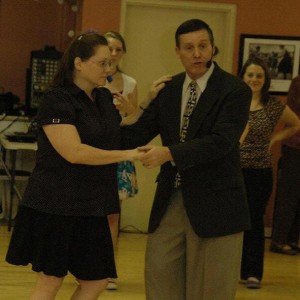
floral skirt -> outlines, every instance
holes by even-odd
[[[117,173],[118,181],[118,185],[119,199],[122,200],[132,197],[137,194],[138,190],[137,180],[136,175],[136,169],[134,163],[130,161],[123,161],[119,163],[118,164]]]

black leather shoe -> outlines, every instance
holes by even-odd
[[[279,245],[281,244],[276,244],[273,242],[272,242],[270,247],[270,251],[272,252],[288,255],[295,255],[299,252],[298,251],[292,248],[288,249],[284,248],[285,246],[289,246],[284,244]]]

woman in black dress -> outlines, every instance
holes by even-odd
[[[113,103],[111,93],[106,88],[97,88],[105,85],[107,77],[111,70],[110,53],[106,39],[97,33],[87,33],[76,38],[65,52],[59,69],[48,92],[46,93],[37,117],[39,129],[36,165],[28,183],[17,217],[6,259],[10,263],[16,265],[32,264],[32,270],[37,272],[37,283],[29,299],[54,299],[68,272],[74,275],[79,283],[71,299],[96,299],[107,284],[107,277],[117,277],[116,272],[111,238],[107,219],[107,215],[113,206],[116,212],[119,208],[116,171],[118,161],[128,160],[134,161],[142,154],[137,150],[119,150],[119,132],[120,116]]]

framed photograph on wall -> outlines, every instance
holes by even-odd
[[[288,91],[292,79],[300,73],[300,37],[281,36],[263,35],[242,34],[240,38],[240,46],[238,70],[240,71],[243,65],[249,57],[256,56],[261,58],[265,61],[269,68],[271,76],[271,82],[270,93],[274,94],[285,95]]]

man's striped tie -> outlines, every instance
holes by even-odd
[[[180,133],[180,142],[185,142],[187,131],[189,124],[190,117],[196,105],[197,101],[197,88],[196,90],[197,83],[193,80],[189,85],[190,93],[188,101],[184,112],[182,125]],[[175,179],[175,188],[178,188],[181,184],[181,178],[179,172],[177,172]]]

